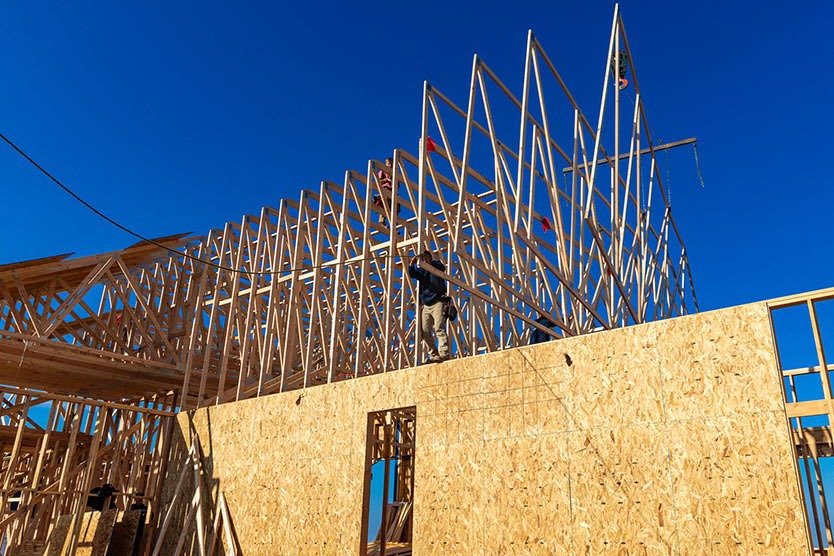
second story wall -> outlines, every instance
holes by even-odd
[[[753,304],[331,384],[204,409],[179,417],[182,437],[169,469],[168,496],[178,475],[177,462],[196,431],[205,454],[206,485],[225,494],[244,554],[355,554],[359,552],[369,412],[416,406],[413,553],[418,554],[600,554],[621,552],[669,554],[808,554],[807,535],[766,304]]]

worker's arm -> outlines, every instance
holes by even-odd
[[[412,257],[412,258],[408,266],[408,274],[410,278],[418,280],[424,278],[427,272],[421,268],[417,266],[418,262],[418,257]]]

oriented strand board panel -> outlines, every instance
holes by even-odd
[[[117,510],[108,510],[100,512],[85,512],[82,523],[79,539],[75,553],[76,556],[105,556],[109,545],[117,514]]]
[[[142,515],[142,510],[132,510],[128,511],[120,512],[114,527],[107,552],[107,556],[124,556],[132,554],[133,549]]]
[[[780,380],[765,304],[753,304],[698,315],[694,318],[683,317],[655,324],[662,347],[658,352],[660,368],[664,383],[664,404],[670,420],[695,419],[783,410]]]
[[[683,554],[701,554],[711,546],[713,553],[727,554],[734,553],[769,555],[776,556],[791,553],[784,550],[785,539],[796,539],[796,533],[804,530],[802,518],[795,505],[795,499],[789,490],[774,488],[784,482],[783,463],[792,457],[790,447],[785,445],[773,445],[768,432],[783,425],[783,416],[774,413],[764,412],[743,418],[729,417],[711,420],[692,434],[691,423],[679,422],[669,425],[669,436],[673,439],[670,462],[674,482],[675,508],[677,516],[677,545]]]
[[[64,545],[68,536],[69,530],[72,525],[72,520],[73,516],[69,515],[63,515],[58,517],[51,531],[47,542],[46,553],[47,556],[61,556]]]
[[[417,409],[414,527],[414,554],[653,554],[664,555],[809,554],[800,498],[766,307],[755,304],[547,343],[213,407],[178,417],[182,436],[167,473],[162,508],[166,507],[193,427],[202,441],[211,492],[224,491],[244,554],[356,554],[359,549],[367,413],[415,405]],[[190,501],[194,485],[187,479],[184,499]]]
[[[79,539],[75,554],[79,556],[105,556],[109,545],[117,514],[117,510],[109,510],[101,512],[85,512],[82,518],[82,522],[79,534]],[[46,553],[50,556],[58,556],[64,553],[69,545],[69,539],[74,517],[70,515],[64,515],[58,517],[49,538]]]
[[[574,552],[580,554],[671,554],[675,522],[672,489],[669,479],[669,465],[662,424],[645,426],[575,431],[569,435],[569,452],[572,508],[571,525]]]
[[[340,554],[358,552],[362,508],[364,463],[368,413],[414,404],[413,370],[364,378],[210,408],[179,417],[183,437],[179,441],[177,460],[182,461],[184,448],[190,444],[191,426],[199,434],[206,462],[212,467],[211,491],[219,489],[225,493],[233,522],[244,554]],[[179,471],[176,462],[168,467],[161,508],[167,509]],[[165,547],[172,551],[179,531],[175,528],[166,537]],[[194,486],[188,478],[185,499],[190,501]],[[180,521],[185,514],[184,508],[178,508]]]

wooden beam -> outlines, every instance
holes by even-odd
[[[663,144],[649,148],[644,149],[637,151],[641,155],[649,154],[655,152],[672,149],[677,147],[695,143],[698,141],[695,137]],[[606,160],[597,160],[596,163],[611,163],[612,160],[623,160],[634,156],[634,153],[624,153],[616,157]],[[584,163],[576,166],[576,169],[584,170],[590,166],[593,162],[589,163]],[[563,167],[563,173],[573,172],[574,167],[572,166]]]

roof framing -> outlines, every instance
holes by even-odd
[[[659,171],[653,145],[634,64],[618,9],[614,12],[598,117],[595,126],[584,114],[537,38],[528,34],[524,78],[518,95],[477,55],[473,59],[468,99],[460,107],[433,85],[424,83],[419,153],[394,149],[392,166],[371,159],[363,172],[347,171],[342,185],[324,181],[316,190],[304,190],[297,201],[291,199],[196,238],[178,235],[138,244],[122,251],[72,260],[61,256],[0,267],[0,379],[12,385],[121,401],[177,390],[181,407],[203,406],[419,365],[423,347],[416,322],[419,300],[404,267],[412,255],[431,248],[449,269],[438,273],[449,283],[461,317],[448,327],[454,352],[461,357],[525,344],[536,327],[557,338],[685,314],[698,309],[687,257]],[[635,97],[626,110],[610,66],[627,52]],[[556,326],[550,330],[536,320],[546,314]],[[381,178],[390,175],[394,189],[384,188]]]

